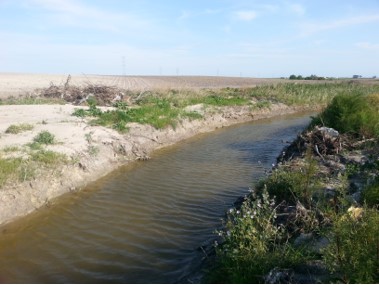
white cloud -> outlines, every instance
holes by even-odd
[[[328,22],[310,23],[302,25],[302,31],[301,35],[303,36],[307,36],[324,31],[325,31],[342,28],[350,26],[354,26],[364,24],[375,22],[379,22],[379,14],[375,14],[371,15],[363,15],[347,18],[337,20]]]
[[[188,11],[182,11],[179,17],[177,18],[180,20],[185,20],[191,17],[191,13]]]
[[[264,5],[262,5],[263,10],[273,13],[278,12],[280,9],[280,7],[276,5],[266,4]]]
[[[245,21],[250,21],[256,18],[257,17],[257,13],[255,11],[251,10],[247,10],[243,11],[237,11],[233,13],[234,18],[238,20]]]
[[[305,15],[306,11],[305,7],[299,4],[290,4],[289,7],[290,11],[291,11],[296,14],[296,15],[301,16]]]
[[[358,42],[360,43],[356,43],[355,46],[357,46],[359,48],[367,50],[374,50],[379,51],[379,43],[375,44],[376,43],[364,42]]]
[[[52,23],[57,23],[64,26],[87,28],[110,31],[118,31],[125,30],[125,27],[138,29],[142,29],[149,25],[149,22],[136,15],[125,13],[118,13],[104,10],[78,1],[68,0],[26,0],[26,7],[33,10],[37,9],[48,12],[44,16],[50,19]]]

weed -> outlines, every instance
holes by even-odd
[[[85,133],[85,137],[88,143],[91,144],[93,141],[93,137],[92,139],[93,132],[92,131],[90,132],[86,134]]]
[[[347,283],[379,283],[379,274],[378,270],[379,266],[379,214],[377,210],[366,208],[360,210],[361,215],[358,216],[349,214],[345,214],[336,219],[330,237],[331,243],[324,251],[324,258],[326,263],[332,271],[338,273],[342,282]]]
[[[33,143],[28,143],[27,146],[32,150],[42,150],[43,148],[42,144],[37,142],[31,142]]]
[[[55,136],[49,132],[47,131],[41,131],[33,140],[34,142],[40,144],[46,144],[46,145],[50,144],[54,144],[55,142]]]
[[[36,170],[37,166],[32,163],[28,163],[28,161],[23,161],[19,169],[18,177],[19,175],[19,181],[23,182],[35,178],[36,174]]]
[[[15,146],[8,146],[4,148],[3,151],[6,152],[16,152],[20,150],[19,147]]]
[[[117,107],[115,108],[122,110],[126,110],[128,108],[128,104],[125,102],[115,102],[113,105],[113,107]]]
[[[245,201],[240,210],[233,209],[229,210],[227,223],[225,231],[218,232],[223,237],[224,242],[216,247],[217,258],[216,265],[212,272],[208,277],[208,281],[212,283],[260,283],[265,282],[263,278],[272,268],[277,267],[287,268],[299,264],[304,263],[308,256],[284,242],[286,235],[284,228],[275,225],[276,214],[275,203],[269,196],[266,190],[261,195]]]
[[[53,151],[45,150],[41,150],[31,154],[31,160],[35,162],[40,163],[47,165],[56,164],[62,162],[63,162],[66,160],[66,156],[62,154]]]
[[[0,187],[1,187],[13,176],[17,173],[18,170],[22,162],[23,161],[19,158],[12,158],[6,159],[0,158]]]
[[[100,149],[98,147],[91,145],[89,145],[88,148],[88,150],[87,150],[90,156],[95,156],[99,153]]]
[[[196,112],[183,112],[182,114],[181,112],[181,117],[188,118],[191,120],[202,119],[203,117],[202,115]]]
[[[73,113],[72,114],[73,116],[80,117],[82,118],[87,116],[87,114],[86,110],[82,109],[75,109]]]
[[[362,199],[368,206],[373,207],[377,207],[379,210],[379,178],[377,178],[374,182],[367,186],[365,188],[362,193]]]
[[[29,124],[18,124],[16,125],[12,124],[6,129],[5,133],[12,134],[18,134],[22,132],[31,130],[35,127],[33,125]]]
[[[311,151],[307,150],[305,162],[304,166],[300,170],[295,172],[290,170],[276,170],[266,179],[259,182],[257,186],[257,191],[260,192],[266,188],[269,194],[275,196],[278,202],[287,201],[285,202],[296,203],[298,200],[310,207],[314,192],[316,191],[316,176],[317,170],[316,161],[312,158]]]
[[[258,102],[254,105],[254,108],[260,109],[269,108],[271,106],[271,102],[266,100],[262,100]]]

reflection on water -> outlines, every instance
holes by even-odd
[[[223,129],[211,134],[197,136],[176,146],[157,151],[149,161],[137,162],[121,168],[78,193],[65,195],[53,205],[4,228],[0,238],[0,282],[35,283],[169,283],[195,281],[190,273],[197,270],[204,256],[198,247],[212,241],[215,229],[219,227],[225,210],[232,205],[236,198],[247,193],[249,185],[263,175],[265,169],[269,169],[284,146],[283,141],[292,140],[309,121],[309,115],[283,117],[245,124]]]

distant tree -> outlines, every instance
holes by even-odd
[[[292,80],[298,79],[297,78],[297,76],[293,74],[291,75],[290,75],[289,79]]]

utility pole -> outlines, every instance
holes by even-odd
[[[122,56],[122,75],[125,76],[126,74],[126,67],[125,56]]]

